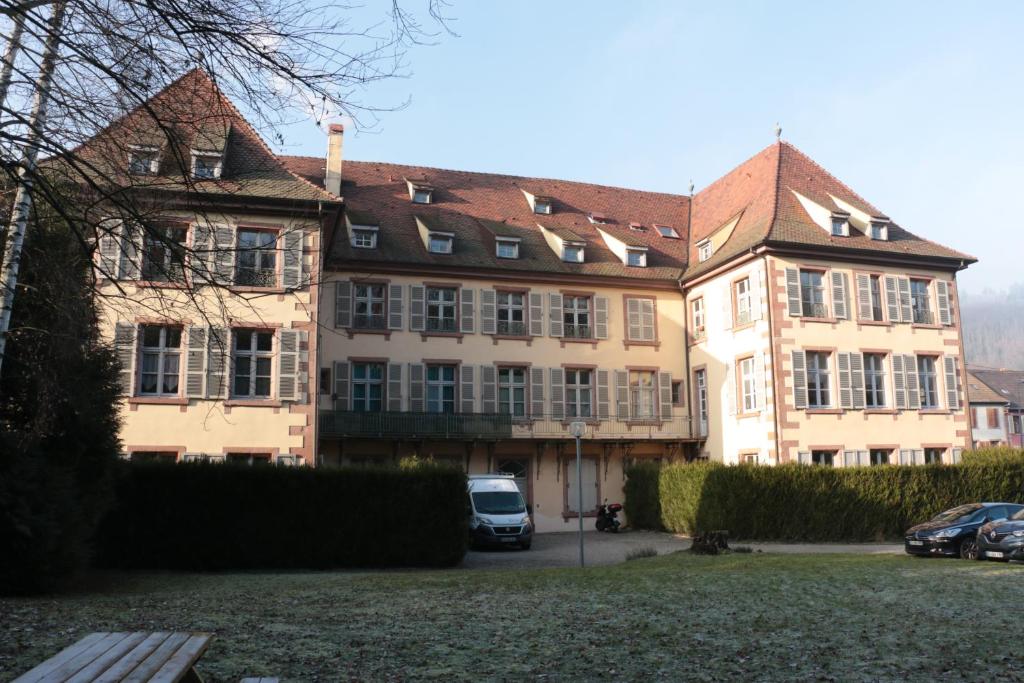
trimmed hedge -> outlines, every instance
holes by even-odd
[[[98,536],[98,565],[107,567],[188,570],[366,567],[371,566],[451,566],[461,561],[467,549],[466,476],[460,469],[426,464],[412,468],[349,468],[333,470],[277,467],[249,467],[209,464],[153,464],[126,464],[118,471],[117,505],[105,519]]]
[[[978,501],[1024,502],[1024,458],[1007,458],[981,464],[832,468],[792,465],[770,467],[751,465],[727,466],[715,463],[679,464],[660,467],[648,465],[629,468],[625,509],[633,526],[690,534],[710,530],[728,530],[732,538],[804,541],[877,541],[900,538],[905,529],[957,504]],[[657,519],[652,513],[661,510]]]

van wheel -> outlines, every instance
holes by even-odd
[[[959,551],[961,558],[969,560],[976,560],[981,559],[976,540],[974,537],[968,537],[961,542]]]

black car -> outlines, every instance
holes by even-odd
[[[909,554],[921,556],[959,556],[965,559],[978,559],[977,533],[981,526],[993,521],[1003,520],[1024,509],[1024,505],[1005,503],[973,503],[962,505],[940,513],[927,522],[912,527],[905,533],[905,551]]]
[[[1024,561],[1024,509],[1021,509],[1004,521],[994,520],[986,524],[980,528],[977,535],[978,559],[999,559]]]

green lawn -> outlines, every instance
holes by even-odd
[[[202,630],[217,634],[200,667],[207,679],[236,681],[244,675],[276,675],[289,680],[519,680],[725,680],[937,680],[1024,680],[1021,607],[1024,603],[1024,566],[890,556],[737,554],[710,558],[677,554],[587,570],[171,575],[103,575],[87,590],[59,597],[0,600],[0,679],[8,680],[93,630]]]

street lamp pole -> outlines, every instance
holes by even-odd
[[[576,445],[576,467],[577,489],[578,498],[577,502],[578,522],[579,558],[580,568],[584,567],[583,508],[582,473],[581,444],[581,437],[585,434],[586,424],[580,421],[575,421],[570,424],[570,433],[574,436]]]

